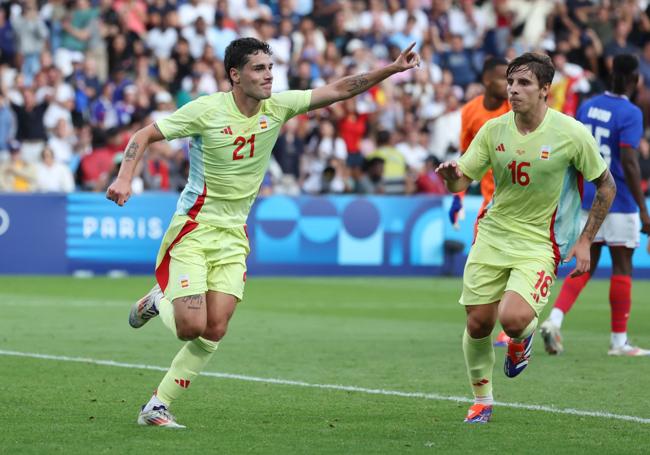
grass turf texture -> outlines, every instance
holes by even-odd
[[[164,373],[157,371],[0,355],[0,453],[13,453],[167,453],[353,454],[438,453],[589,453],[620,454],[648,453],[650,424],[496,406],[492,422],[484,427],[462,424],[468,403],[340,391],[200,376],[172,410],[188,430],[176,431],[136,426],[136,414]],[[252,278],[247,285],[246,297],[231,323],[230,331],[205,371],[368,388],[470,397],[461,348],[464,313],[457,303],[461,280],[361,278],[306,279]],[[0,277],[0,349],[168,367],[180,344],[158,320],[136,331],[126,324],[130,304],[152,286],[151,278],[130,278],[117,280],[38,277]],[[606,355],[609,338],[608,281],[592,281],[564,323],[565,355],[548,357],[538,336],[530,365],[522,376],[509,380],[502,374],[503,348],[497,348],[495,399],[502,402],[570,408],[650,418],[646,397],[650,358],[611,358]],[[635,344],[650,347],[650,281],[635,281],[630,332]]]

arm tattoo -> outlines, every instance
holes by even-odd
[[[345,81],[347,90],[349,94],[355,95],[360,93],[366,90],[370,86],[369,81],[367,77],[367,73],[363,73],[358,75],[348,77]]]
[[[200,310],[204,301],[204,295],[192,295],[190,296],[182,297],[182,303],[190,310]]]
[[[608,169],[605,173],[594,182],[597,186],[597,190],[594,201],[590,210],[588,218],[582,234],[586,236],[592,242],[603,221],[608,213],[616,192],[616,186],[611,174]]]
[[[128,146],[124,154],[124,157],[125,161],[131,161],[136,159],[136,156],[139,146],[135,141],[132,141]]]

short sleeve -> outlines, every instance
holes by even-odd
[[[589,132],[587,128],[582,124],[576,121],[574,129],[574,133],[572,139],[576,146],[573,164],[576,169],[582,174],[587,181],[592,181],[596,179],[605,172],[608,166],[599,152],[599,148],[594,138]]]
[[[272,102],[271,107],[279,117],[286,121],[295,116],[307,112],[311,102],[311,90],[289,90],[272,95]]]
[[[628,111],[627,114],[623,118],[620,127],[620,135],[619,142],[621,146],[627,146],[634,149],[638,148],[643,132],[643,117],[642,112],[636,108]]]
[[[489,144],[489,121],[479,130],[476,136],[471,142],[468,149],[460,158],[458,162],[459,167],[464,175],[478,182],[489,169],[491,165],[490,156],[490,152],[491,148]]]
[[[186,104],[170,115],[156,122],[157,127],[159,128],[166,140],[170,140],[198,135],[201,131],[201,118],[206,111],[207,105],[204,99],[205,97],[201,97]]]

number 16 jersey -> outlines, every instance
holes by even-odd
[[[572,118],[549,108],[541,124],[531,133],[524,135],[520,133],[515,124],[514,113],[510,112],[488,122],[482,127],[466,153],[459,160],[459,167],[466,176],[478,181],[490,167],[493,171],[496,187],[492,202],[479,217],[476,242],[484,242],[497,249],[522,258],[533,257],[552,259],[556,265],[565,257],[579,235],[579,215],[581,202],[582,176],[590,181],[599,177],[607,168],[594,139],[583,125]]]
[[[176,214],[185,215],[200,222],[219,227],[234,227],[244,225],[265,174],[271,154],[283,124],[292,117],[307,111],[311,100],[311,91],[290,91],[274,94],[268,99],[262,101],[259,111],[251,117],[244,116],[237,107],[232,92],[220,92],[200,97],[182,107],[169,116],[156,122],[165,139],[170,140],[183,137],[191,137],[190,154],[190,170],[188,182],[178,201]]]

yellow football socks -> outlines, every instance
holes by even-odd
[[[487,404],[492,404],[492,381],[493,369],[495,361],[495,353],[492,342],[491,336],[478,339],[471,338],[466,329],[463,335],[463,350],[468,374],[473,392],[476,402]]]
[[[157,390],[157,396],[164,404],[168,406],[185,390],[189,387],[196,377],[204,367],[217,349],[218,343],[200,337],[196,339],[185,343],[172,362],[171,366],[161,382]]]
[[[534,317],[532,321],[529,324],[522,332],[519,337],[515,338],[512,340],[518,343],[524,342],[523,341],[523,340],[532,334],[537,327],[538,323],[538,318]]]

